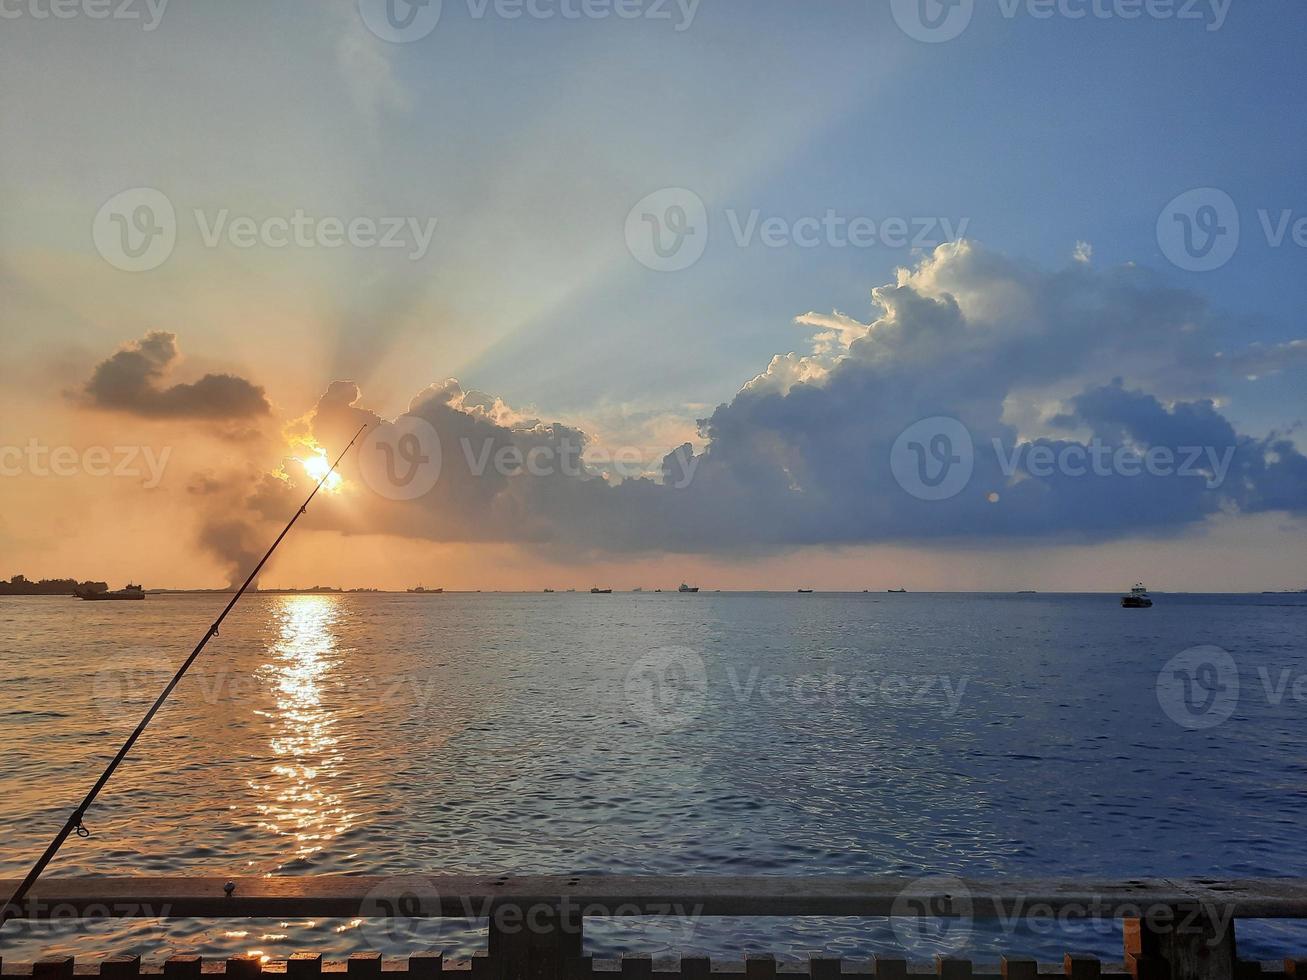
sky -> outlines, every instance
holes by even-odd
[[[367,430],[260,584],[459,589],[673,588],[683,579],[711,588],[1121,590],[1144,578],[1156,590],[1234,591],[1305,587],[1307,210],[1301,50],[1307,12],[1296,0],[831,0],[428,0],[229,0],[0,0],[0,531],[1,575],[70,576],[159,587],[215,587],[240,578],[352,435]]]

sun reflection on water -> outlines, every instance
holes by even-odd
[[[272,707],[261,713],[272,723],[269,745],[273,759],[268,774],[249,783],[264,801],[257,806],[262,819],[261,828],[286,839],[291,847],[282,849],[282,862],[307,860],[353,826],[358,815],[350,811],[338,791],[343,758],[337,727],[340,719],[328,693],[342,658],[337,648],[337,624],[344,610],[338,596],[287,596],[279,599],[275,608],[278,631],[269,647],[270,660],[257,673],[268,686]]]

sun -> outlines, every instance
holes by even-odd
[[[331,463],[324,451],[318,450],[316,455],[299,459],[307,475],[315,481],[322,481],[326,478],[323,489],[330,492],[334,492],[340,488],[343,482],[342,477],[331,469]]]

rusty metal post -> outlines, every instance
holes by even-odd
[[[1237,960],[1233,918],[1221,922],[1207,914],[1207,910],[1177,909],[1173,915],[1159,916],[1160,920],[1133,918],[1123,920],[1125,964],[1135,980],[1153,980],[1162,964],[1169,980],[1234,980]]]

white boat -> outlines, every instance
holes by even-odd
[[[1147,590],[1143,583],[1138,583],[1131,591],[1131,593],[1122,597],[1120,601],[1123,608],[1151,608],[1153,605],[1153,601],[1149,595]]]

